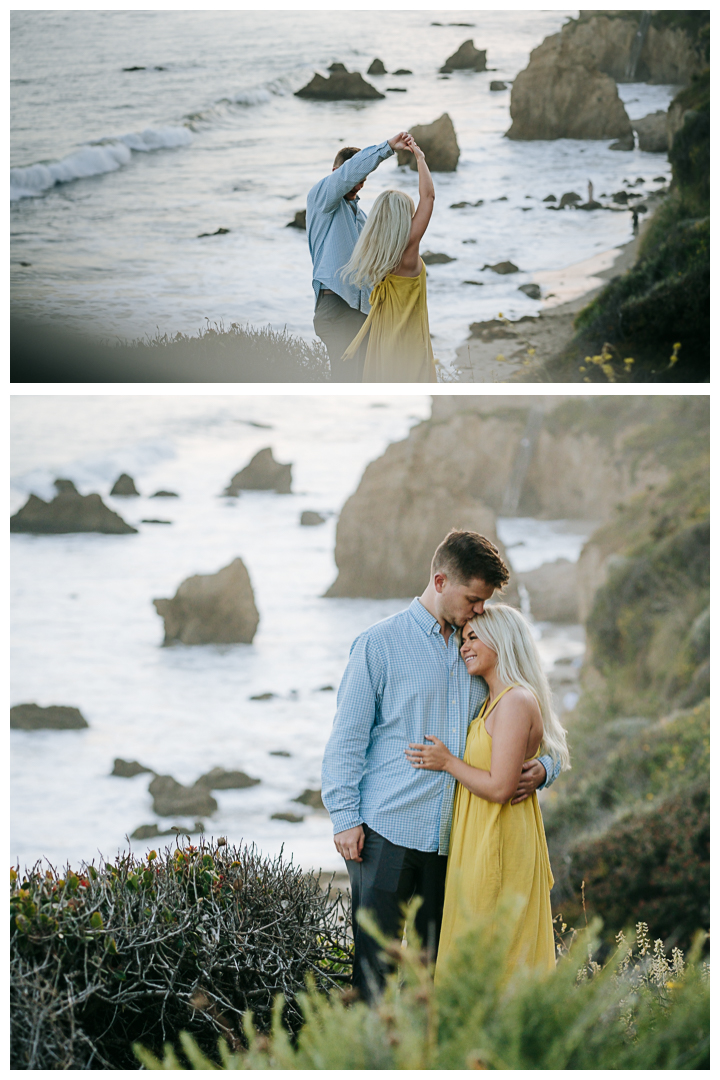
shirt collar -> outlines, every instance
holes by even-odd
[[[409,613],[428,636],[433,632],[440,633],[440,625],[433,615],[428,611],[417,597],[412,602],[409,609]]]

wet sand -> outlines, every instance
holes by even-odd
[[[573,323],[577,314],[594,299],[610,280],[626,272],[636,261],[640,242],[651,220],[653,205],[644,218],[637,235],[627,244],[613,248],[559,271],[548,271],[535,274],[534,281],[540,286],[545,297],[542,311],[536,316],[526,316],[514,322],[494,320],[478,325],[477,336],[471,338],[456,350],[457,364],[461,382],[505,382],[522,380],[532,372],[534,378],[543,381],[542,366],[557,354],[574,335]]]

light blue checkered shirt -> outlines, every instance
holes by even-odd
[[[422,743],[425,734],[436,735],[457,756],[463,758],[468,727],[488,694],[485,682],[468,674],[453,634],[446,646],[439,624],[416,597],[408,609],[372,626],[355,639],[338,694],[338,708],[322,764],[322,799],[329,812],[335,834],[364,823],[392,843],[421,851],[448,852],[456,780],[447,773],[412,769],[403,752],[410,743]],[[559,775],[560,764],[547,755],[540,759],[547,770],[546,787]]]
[[[313,264],[313,287],[317,301],[321,287],[330,289],[347,302],[350,307],[368,314],[370,310],[370,287],[359,289],[341,276],[341,272],[349,260],[367,218],[358,205],[358,198],[348,201],[343,197],[394,152],[387,142],[363,149],[315,185],[308,194],[306,220],[308,241]]]

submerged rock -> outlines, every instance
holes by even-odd
[[[176,493],[171,491],[163,490],[159,490],[149,497],[152,498],[177,498],[180,496]]]
[[[499,262],[496,264],[485,264],[482,268],[482,270],[489,269],[500,275],[505,275],[515,273],[519,271],[519,269],[515,264],[508,260]]]
[[[455,257],[451,257],[443,253],[435,253],[428,251],[422,253],[421,258],[426,265],[438,265],[445,264],[457,261]]]
[[[409,69],[400,68],[391,73],[395,76],[404,76],[411,75],[414,73]]]
[[[582,202],[582,197],[575,192],[567,192],[562,195],[560,201],[560,208],[564,208],[567,206],[571,206]]]
[[[300,823],[304,821],[304,816],[286,812],[284,813],[275,813],[271,815],[271,820],[279,820],[291,823]]]
[[[126,778],[130,778],[143,773],[152,773],[155,771],[144,766],[137,761],[127,761],[123,759],[116,758],[110,775]]]
[[[206,788],[196,786],[187,787],[176,781],[171,775],[157,775],[151,782],[148,789],[153,798],[153,810],[158,816],[163,817],[175,815],[210,815],[217,810],[218,804]]]
[[[249,576],[242,559],[236,558],[230,565],[213,574],[192,576],[183,582],[172,599],[154,599],[153,603],[159,615],[163,618],[165,632],[164,645],[180,642],[187,645],[215,643],[223,644],[252,642],[259,622],[259,617]]]
[[[366,74],[374,76],[387,74],[386,68],[380,59],[376,58],[371,62]]]
[[[453,123],[448,114],[444,113],[441,117],[427,125],[417,125],[410,129],[410,133],[423,151],[429,170],[437,172],[456,171],[460,152]],[[409,165],[412,170],[417,171],[417,164],[413,154],[405,149],[397,152],[398,165]]]
[[[133,478],[123,472],[118,478],[110,491],[110,495],[115,496],[139,496],[140,494],[137,490]]]
[[[343,65],[333,65],[328,79],[316,73],[312,80],[306,86],[295,92],[295,96],[309,99],[334,101],[339,100],[366,100],[381,99],[386,97],[373,86],[365,81],[359,72],[348,72]]]
[[[198,235],[197,239],[198,238],[202,238],[212,236],[229,234],[231,230],[229,228],[219,227],[215,232],[211,233],[206,232]]]
[[[306,209],[304,209],[296,212],[292,221],[288,222],[286,227],[291,227],[306,231],[307,226],[306,223]]]
[[[510,109],[512,124],[506,137],[518,140],[546,140],[562,138],[587,139],[620,139],[632,134],[630,122],[617,90],[615,80],[575,54],[562,33],[547,37],[531,54],[528,67],[518,74],[512,86]]]
[[[301,513],[300,522],[300,526],[318,526],[325,523],[326,518],[322,515],[312,510],[306,510]]]
[[[10,710],[10,729],[31,730],[67,730],[84,729],[90,727],[78,708],[65,706],[56,706],[42,707],[32,703],[13,706]]]
[[[291,800],[313,808],[311,809],[325,810],[321,795],[320,789],[306,789],[301,795]]]
[[[496,80],[491,81],[489,89],[493,92],[503,91],[507,89],[507,85],[504,81]]]
[[[468,38],[453,55],[449,57],[440,69],[441,73],[450,73],[456,70],[470,70],[478,72],[486,71],[486,50],[479,50],[475,48],[473,40]]]
[[[61,534],[79,532],[96,532],[106,534],[135,534],[138,530],[129,525],[117,514],[105,505],[99,494],[80,495],[70,481],[59,481],[62,485],[54,499],[49,503],[31,494],[27,502],[10,520],[10,532],[44,534]]]
[[[226,770],[221,767],[215,767],[197,780],[195,786],[205,788],[209,790],[219,790],[242,789],[254,786],[260,783],[259,779],[252,778],[240,770]]]
[[[541,290],[539,285],[535,283],[528,283],[518,287],[518,291],[520,291],[532,299],[541,299]]]
[[[230,483],[222,494],[236,497],[241,490],[270,490],[280,494],[291,494],[292,464],[284,464],[276,462],[271,448],[264,448],[256,453],[247,466],[233,476]]]

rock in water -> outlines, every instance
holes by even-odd
[[[126,778],[130,778],[142,773],[151,773],[155,771],[147,767],[143,766],[138,761],[128,761],[118,758],[114,760],[114,765],[110,775]]]
[[[275,813],[271,815],[271,820],[278,820],[290,823],[300,823],[304,821],[304,816],[285,812],[286,813],[281,812],[279,813]]]
[[[387,74],[386,68],[381,60],[376,58],[371,63],[367,71],[367,75],[375,76]]]
[[[59,478],[54,481],[54,486],[57,492],[72,492],[79,494],[72,480]]]
[[[292,800],[315,809],[321,810],[325,809],[320,789],[306,789],[301,795]]]
[[[176,493],[171,491],[163,490],[159,490],[149,497],[154,498],[177,498],[180,496]]]
[[[324,516],[314,511],[306,510],[301,513],[300,522],[300,526],[317,526],[323,524],[326,520]]]
[[[541,298],[541,290],[539,285],[535,283],[530,283],[519,286],[518,291],[522,292],[530,298],[535,300]]]
[[[139,496],[140,493],[137,490],[133,479],[127,474],[124,473],[119,476],[110,492],[111,496]]]
[[[470,70],[478,72],[486,71],[486,50],[479,50],[475,48],[473,40],[469,39],[463,43],[455,53],[446,60],[444,66],[440,69],[441,73],[450,73],[456,70]]]
[[[251,643],[257,628],[259,617],[249,576],[242,559],[236,558],[231,564],[212,575],[195,575],[185,580],[179,587],[173,599],[154,599],[153,603],[159,615],[163,618],[165,633],[164,646],[177,641],[187,645],[214,643]]]
[[[507,89],[507,85],[504,81],[496,80],[491,81],[489,89],[493,92],[503,91]]]
[[[153,797],[153,810],[158,816],[163,817],[178,815],[210,815],[217,810],[218,804],[206,788],[196,786],[187,787],[177,782],[171,775],[157,775],[149,785],[149,792]]]
[[[241,490],[271,490],[281,494],[291,494],[292,464],[281,464],[274,460],[272,448],[264,448],[256,453],[248,465],[234,476],[223,494],[236,497]]]
[[[520,140],[545,140],[561,138],[590,139],[620,139],[632,135],[631,125],[623,104],[618,95],[615,81],[596,67],[579,60],[563,34],[555,34],[545,39],[539,47],[532,51],[528,67],[517,75],[512,88],[510,110],[513,123],[507,134],[508,138]]]
[[[435,253],[430,251],[422,252],[421,258],[426,265],[439,265],[446,264],[457,261],[455,257],[451,257],[444,253]]]
[[[342,63],[338,62],[334,62],[328,66],[327,70],[331,72],[347,72],[346,66]]]
[[[532,615],[535,620],[575,624],[579,621],[578,602],[577,564],[562,558],[550,563],[546,563],[535,569],[518,575],[521,582],[528,590]]]
[[[482,268],[482,270],[489,269],[500,275],[505,275],[518,272],[519,268],[515,264],[508,260],[493,264],[485,264]]]
[[[27,502],[10,520],[10,532],[44,534],[59,534],[81,532],[95,532],[107,534],[135,534],[137,530],[123,521],[121,517],[106,506],[98,494],[83,496],[78,493],[71,481],[59,481],[63,486],[50,504],[31,494]]]
[[[306,231],[307,226],[306,223],[306,209],[304,209],[296,212],[292,221],[288,222],[286,227],[291,227]]]
[[[640,150],[654,153],[667,152],[668,146],[667,113],[661,110],[639,119],[632,121],[632,126],[638,137],[638,146]]]
[[[634,137],[632,133],[631,134],[623,137],[612,143],[609,147],[610,150],[619,151],[632,151],[634,148]]]
[[[259,779],[252,778],[243,772],[238,770],[228,771],[221,767],[215,767],[197,780],[195,786],[204,788],[208,790],[219,790],[242,789],[254,786],[260,783]]]
[[[364,100],[381,99],[386,97],[374,87],[365,81],[359,72],[350,72],[338,70],[336,65],[332,66],[336,69],[331,71],[328,79],[316,73],[312,80],[306,86],[295,92],[295,96],[311,99],[332,101],[341,100]]]
[[[431,171],[440,172],[456,171],[460,152],[453,124],[450,116],[446,113],[429,125],[418,125],[410,129],[410,133],[425,154],[428,167]],[[415,156],[410,151],[401,150],[397,152],[398,165],[408,164],[412,170],[417,171]]]
[[[62,730],[84,729],[90,726],[77,708],[64,706],[55,706],[43,707],[30,703],[11,707],[10,714],[10,728],[30,731],[47,729]]]
[[[566,192],[561,196],[560,205],[559,203],[561,209],[572,205],[581,203],[582,199],[580,195],[574,192]]]

